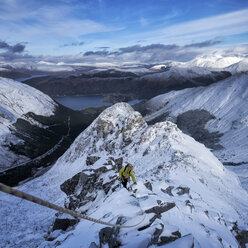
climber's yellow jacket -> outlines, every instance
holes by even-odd
[[[130,175],[131,176],[134,183],[136,184],[135,176],[133,170],[132,171],[132,166],[133,165],[129,164],[124,167],[122,167],[122,168],[119,172],[119,177],[120,179],[124,178],[128,180],[129,180]]]

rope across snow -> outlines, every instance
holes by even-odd
[[[6,193],[32,202],[46,207],[61,212],[71,215],[71,216],[80,218],[93,222],[105,225],[121,228],[131,228],[137,226],[143,222],[146,216],[145,214],[144,217],[139,223],[137,223],[134,225],[127,226],[123,225],[114,224],[106,222],[96,219],[86,216],[76,212],[59,206],[51,203],[29,194],[23,192],[8,186],[4,184],[0,183],[0,191],[4,192]]]

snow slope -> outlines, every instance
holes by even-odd
[[[182,241],[185,248],[194,246],[203,248],[220,247],[239,247],[235,235],[234,226],[242,230],[247,228],[248,221],[247,217],[248,195],[241,187],[237,176],[225,169],[218,159],[204,146],[180,131],[175,124],[168,122],[161,122],[149,127],[140,114],[136,112],[126,103],[119,103],[105,110],[85,131],[81,133],[68,150],[46,174],[17,188],[59,205],[69,207],[85,213],[89,216],[113,223],[117,222],[126,225],[132,225],[146,218],[139,226],[129,229],[112,229],[83,220],[73,227],[65,231],[51,231],[51,227],[56,217],[53,211],[13,197],[0,193],[0,217],[3,224],[0,227],[0,238],[2,247],[108,247],[107,242],[111,248],[115,244],[121,247],[156,247],[161,244],[165,247],[182,247]],[[119,168],[128,162],[133,163],[138,185],[133,187],[134,192],[129,192],[119,186],[117,175]],[[95,161],[89,163],[89,157]],[[56,215],[62,218],[66,216]]]
[[[27,85],[18,82],[13,80],[0,77],[0,145],[1,143],[0,150],[1,164],[4,164],[6,168],[14,161],[22,157],[17,156],[6,147],[7,144],[20,142],[20,140],[12,135],[10,129],[9,130],[11,124],[15,123],[18,118],[21,118],[29,121],[32,123],[39,125],[38,123],[24,115],[31,111],[37,115],[48,116],[53,115],[57,105],[50,97],[35,89]],[[26,159],[24,157],[22,159]]]
[[[224,148],[220,149],[214,149],[214,153],[222,162],[229,163],[244,163],[248,164],[248,156],[247,152],[248,148],[248,140],[247,136],[248,132],[248,74],[241,74],[227,79],[207,87],[201,87],[175,91],[155,97],[146,103],[146,108],[150,110],[150,115],[146,116],[146,121],[151,121],[159,117],[163,120],[167,119],[177,123],[178,119],[178,116],[182,116],[183,113],[190,113],[187,111],[205,110],[213,116],[206,124],[205,127],[210,133],[218,132],[223,134],[220,138],[219,144]],[[200,116],[196,114],[195,119],[200,118]]]
[[[150,109],[151,114],[146,117],[146,120],[149,121],[168,112],[170,113],[168,118],[174,120],[177,116],[190,110],[205,110],[215,116],[215,118],[209,121],[206,126],[207,129],[212,132],[218,131],[225,134],[221,138],[220,144],[226,149],[214,152],[223,161],[230,161],[237,162],[248,161],[247,153],[248,145],[247,141],[248,125],[248,76],[246,73],[241,75],[232,77],[222,81],[206,87],[201,87],[193,88],[172,92],[158,96],[150,100],[145,106]]]

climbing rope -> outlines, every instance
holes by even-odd
[[[76,212],[59,206],[31,195],[18,190],[8,186],[1,183],[0,184],[0,191],[10,194],[15,196],[32,202],[58,211],[61,212],[68,214],[72,216],[84,219],[97,223],[110,226],[121,228],[131,228],[137,226],[142,223],[145,218],[145,214],[144,217],[138,224],[128,226],[122,225],[114,224],[106,222],[96,219],[86,216]]]

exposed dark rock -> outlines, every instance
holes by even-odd
[[[161,236],[160,238],[160,242],[157,243],[158,246],[161,246],[176,240],[179,238],[181,238],[181,233],[178,231],[174,232],[172,232],[172,235],[174,236]]]
[[[59,230],[61,230],[65,231],[70,227],[75,225],[80,221],[76,219],[61,219],[57,218],[54,223],[53,226],[52,231]]]
[[[121,242],[118,240],[118,236],[119,234],[120,228],[112,227],[105,227],[100,230],[99,234],[100,248],[104,247],[103,246],[103,245],[108,244],[108,247],[111,248],[117,248],[121,246]],[[119,217],[116,223],[117,224],[122,224],[123,220],[123,218],[121,217]]]
[[[94,163],[100,159],[100,157],[96,156],[88,156],[86,160],[86,165],[89,165],[87,166],[92,165],[94,164]]]
[[[230,166],[239,166],[244,164],[248,164],[248,160],[247,162],[241,162],[237,163],[231,162],[223,162],[223,165]]]
[[[149,189],[151,192],[152,190],[152,186],[150,182],[148,181],[145,183],[144,184],[148,190]]]
[[[176,240],[177,239],[179,238],[172,236],[166,237],[168,236],[161,236],[160,239],[160,243],[159,241],[158,246],[163,246],[161,245],[167,244],[171,242]]]
[[[176,204],[173,202],[171,203],[164,203],[158,206],[155,206],[149,209],[145,210],[146,213],[155,213],[156,217],[157,218],[161,218],[161,215],[162,213],[167,211],[174,207],[175,207]]]
[[[105,194],[108,194],[109,191],[112,186],[116,180],[117,178],[109,182],[102,185],[103,191],[104,189]]]
[[[111,177],[107,183],[103,184],[103,178],[100,177],[105,173],[113,169],[113,167],[109,169],[103,165],[102,167],[95,169],[88,169],[84,170],[80,173],[77,174],[70,179],[66,180],[60,187],[62,191],[66,193],[69,201],[65,205],[70,209],[75,209],[95,200],[97,196],[99,191],[103,190],[106,195],[115,183],[118,177],[115,176]],[[115,187],[112,191],[116,189]]]
[[[61,190],[67,194],[68,195],[74,194],[75,189],[78,184],[78,183],[80,176],[81,173],[79,173],[77,174],[70,179],[69,179],[62,184],[60,186]]]
[[[202,110],[196,109],[198,110],[192,110],[185,112],[177,117],[177,119],[176,123],[179,129],[193,137],[194,139],[210,148],[215,150],[219,150],[223,148],[220,144],[218,144],[220,140],[220,137],[224,134],[217,132],[210,132],[206,129],[205,128],[206,123],[210,120],[216,118],[206,110]]]
[[[162,189],[161,190],[162,192],[167,194],[171,196],[173,196],[172,192],[171,191],[173,190],[174,186],[169,186],[165,189],[160,188]]]
[[[236,240],[237,239],[239,243],[241,248],[245,248],[247,247],[246,244],[248,244],[248,231],[246,230],[242,230],[241,232],[240,230],[236,236]]]
[[[116,159],[112,157],[110,157],[108,162],[110,165],[111,163],[116,172],[120,172],[119,171],[122,167],[123,162],[123,158],[121,157]]]
[[[143,153],[143,156],[148,155],[151,150],[149,146]]]
[[[180,187],[182,186],[176,188],[178,196],[179,195],[189,194],[190,190],[190,188],[186,187]]]
[[[194,208],[195,208],[193,204],[188,200],[187,199],[185,203],[187,207],[188,206],[189,206],[191,211],[191,214]],[[209,216],[208,215],[208,214],[205,215]],[[206,213],[206,211],[204,212]]]
[[[153,244],[157,244],[160,236],[164,229],[164,225],[160,223],[161,227],[160,229],[158,228],[156,228],[154,234],[153,232],[152,238],[150,243]]]
[[[174,231],[176,232],[172,232],[173,235],[179,238],[181,238],[181,233],[178,231]]]

